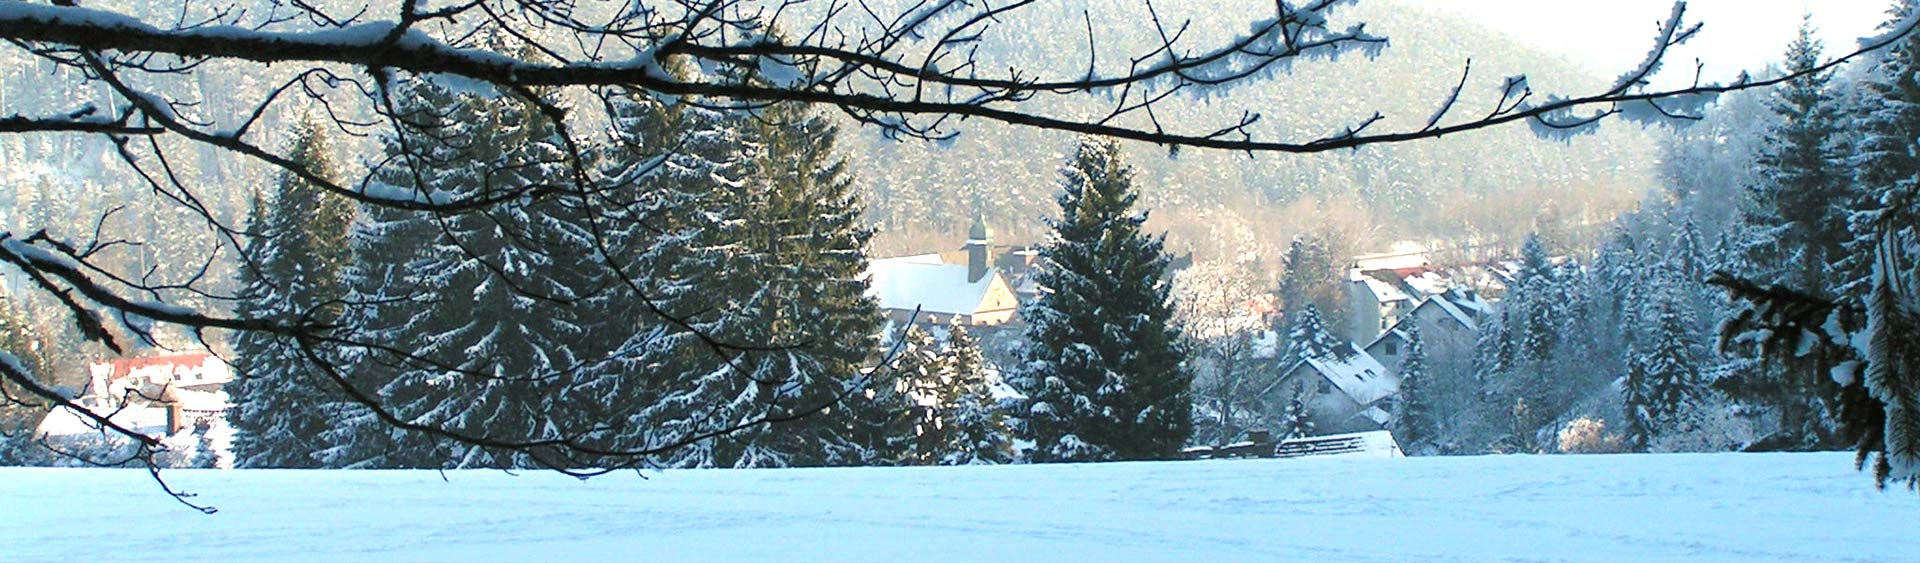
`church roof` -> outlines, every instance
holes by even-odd
[[[949,264],[930,262],[923,256],[876,260],[868,268],[869,294],[876,297],[881,308],[903,310],[919,309],[924,313],[951,315],[976,313],[994,283],[1006,284],[998,268],[991,269],[977,281],[969,281],[969,267],[965,264]]]

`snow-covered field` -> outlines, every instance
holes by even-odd
[[[1529,456],[1368,460],[1304,459],[951,468],[683,471],[615,475],[582,482],[551,473],[436,472],[170,471],[169,480],[221,509],[206,517],[173,503],[141,471],[0,469],[0,561],[367,560],[667,560],[832,561],[855,560],[1162,560],[1166,561],[1291,560],[1792,560],[1920,561],[1920,497],[1906,491],[1877,493],[1845,454],[1716,454],[1708,455]]]

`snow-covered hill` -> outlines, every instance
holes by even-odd
[[[140,471],[0,469],[0,561],[362,560],[751,560],[1070,560],[1074,561],[1499,560],[1920,560],[1920,536],[1914,533],[1920,497],[1905,491],[1876,493],[1844,454],[1716,454],[1708,455],[1529,456],[1372,460],[1261,460],[951,468],[689,471],[610,476],[583,482],[550,473],[428,472],[172,471],[168,478],[222,511],[203,517],[164,497]]]

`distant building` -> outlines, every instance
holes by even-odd
[[[1384,365],[1397,378],[1408,347],[1407,325],[1411,323],[1418,323],[1430,362],[1434,361],[1433,355],[1441,352],[1470,351],[1478,337],[1480,327],[1493,316],[1491,305],[1462,292],[1449,292],[1427,298],[1405,315],[1400,316],[1391,327],[1368,343],[1363,349]]]
[[[961,250],[874,260],[866,273],[870,292],[893,323],[905,323],[909,317],[921,325],[943,325],[958,316],[960,324],[971,326],[996,326],[1015,322],[1019,305],[1039,292],[1032,279],[1038,253],[1027,247],[994,246],[983,217],[977,215]]]
[[[92,412],[108,415],[116,422],[133,429],[154,434],[173,434],[205,422],[223,420],[230,405],[223,386],[234,379],[232,368],[213,354],[199,353],[112,359],[90,364],[88,385],[76,402]],[[80,414],[57,408],[39,425],[36,434],[46,436],[59,436],[97,434],[100,430],[95,423]]]
[[[1309,397],[1306,403],[1317,434],[1334,434],[1375,431],[1388,428],[1393,420],[1394,403],[1399,391],[1399,378],[1372,356],[1350,344],[1344,344],[1342,349],[1322,357],[1297,362],[1259,393],[1269,404],[1284,405],[1291,401],[1295,389],[1303,385]]]
[[[1396,246],[1398,253],[1357,256],[1348,274],[1349,321],[1350,339],[1357,342],[1371,342],[1428,299],[1437,296],[1448,296],[1449,301],[1467,308],[1482,308],[1503,293],[1512,282],[1517,266],[1510,262],[1446,266],[1434,264],[1425,252],[1403,243]]]

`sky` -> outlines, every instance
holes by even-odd
[[[1672,55],[1663,85],[1690,82],[1693,60],[1705,62],[1704,75],[1708,81],[1729,81],[1742,70],[1762,68],[1781,59],[1787,43],[1793,38],[1804,14],[1810,14],[1830,57],[1854,50],[1859,38],[1875,34],[1875,28],[1885,20],[1891,0],[1693,0],[1688,3],[1687,20],[1705,24],[1700,34],[1683,49]],[[1426,8],[1456,13],[1549,51],[1560,54],[1607,77],[1617,76],[1635,67],[1653,45],[1653,35],[1672,10],[1673,0],[1410,0]]]

